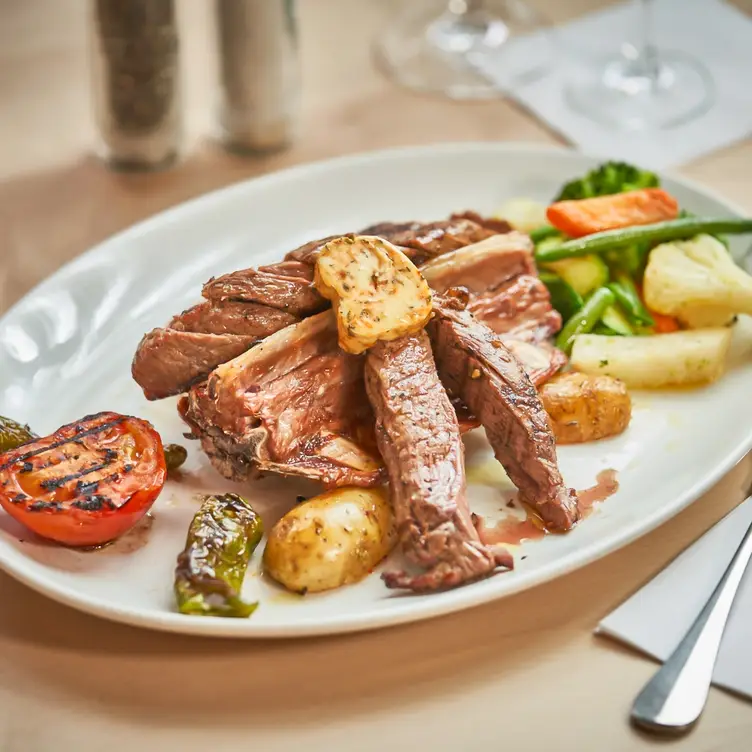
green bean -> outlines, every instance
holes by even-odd
[[[654,321],[641,299],[632,279],[629,275],[623,272],[616,272],[613,276],[612,282],[608,284],[608,287],[614,295],[617,301],[622,307],[633,325],[640,326],[654,326]]]
[[[538,276],[547,288],[549,292],[553,308],[561,314],[564,321],[569,320],[583,305],[583,299],[567,282],[557,275],[551,272],[545,271],[541,271]]]
[[[562,235],[557,228],[550,225],[543,225],[537,228],[536,228],[529,233],[529,235],[534,244],[536,244],[545,239]]]
[[[616,301],[612,292],[605,286],[595,290],[585,302],[582,308],[571,318],[566,323],[558,335],[556,342],[557,347],[568,355],[571,351],[576,336],[590,332],[597,325],[606,309]]]
[[[752,232],[752,219],[732,218],[708,218],[686,217],[647,225],[640,225],[597,233],[564,242],[556,247],[551,247],[535,252],[536,262],[545,263],[563,259],[603,252],[635,243],[657,243],[688,238],[701,233],[714,234],[720,233],[741,234]]]

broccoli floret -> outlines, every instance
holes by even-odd
[[[610,161],[587,173],[584,177],[571,181],[564,185],[560,193],[554,200],[574,200],[614,194],[637,189],[660,186],[658,175],[623,162]]]

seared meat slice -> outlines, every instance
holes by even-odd
[[[278,309],[302,318],[325,309],[328,303],[317,291],[310,280],[302,276],[288,276],[276,272],[247,269],[234,272],[209,280],[204,286],[202,293],[204,297],[213,302],[236,301],[258,303]]]
[[[388,587],[427,591],[456,586],[488,575],[499,567],[512,568],[512,558],[505,550],[486,547],[481,541],[472,521],[466,497],[463,445],[455,412],[436,372],[428,336],[423,331],[389,342],[379,341],[366,354],[365,378],[367,393],[376,414],[376,441],[387,468],[400,539],[408,560],[428,571],[413,576],[405,572],[386,572],[383,577]]]
[[[450,216],[451,221],[461,219],[469,220],[497,234],[503,234],[513,231],[512,227],[506,220],[487,217],[485,217],[474,211],[469,210],[459,213],[455,213]]]
[[[545,341],[561,328],[561,315],[551,307],[549,292],[536,275],[532,254],[533,246],[528,236],[512,231],[457,250],[427,263],[421,268],[421,272],[435,291],[442,293],[459,285],[467,290],[467,307],[475,317],[500,334],[500,338],[518,357],[533,383],[538,386],[557,372],[566,364],[566,355]]]
[[[415,222],[397,224],[391,223],[378,223],[360,231],[359,235],[375,235],[383,238],[398,246],[418,266],[424,264],[427,260],[480,241],[498,233],[477,223],[457,215],[447,220],[423,224]]]
[[[220,305],[207,301],[196,305],[173,318],[167,327],[179,331],[218,334],[229,334],[244,335],[261,339],[297,321],[296,317],[283,311],[260,304],[228,301]]]
[[[560,330],[562,322],[561,315],[552,307],[548,290],[537,276],[521,275],[487,293],[472,296],[467,307],[476,318],[484,323],[494,331],[507,337],[530,342],[544,341]]]
[[[520,363],[531,382],[536,387],[540,386],[557,373],[567,364],[567,357],[563,352],[547,342],[535,343],[535,344],[503,335],[499,335],[499,338],[507,349],[513,354]]]
[[[382,464],[373,440],[373,414],[364,390],[363,377],[363,358],[346,354],[339,349],[334,315],[328,311],[281,330],[239,357],[218,367],[210,376],[206,385],[195,386],[179,408],[218,471],[227,477],[240,480],[264,471],[308,477],[329,486],[346,485],[370,486],[383,482]]]
[[[533,245],[528,236],[514,231],[503,235],[498,235],[447,254],[424,265],[421,272],[434,290],[441,293],[458,286],[466,288],[470,294],[468,308],[476,317],[498,333],[529,341],[543,341],[561,328],[561,316],[551,307],[549,291],[537,276],[533,258]]]
[[[132,377],[142,387],[145,397],[150,400],[161,399],[184,391],[205,378],[217,364],[231,359],[242,353],[258,341],[258,337],[245,335],[201,333],[157,328],[146,334],[142,339],[132,363]]]
[[[318,250],[336,235],[304,244],[279,263],[230,273],[209,281],[202,292],[207,301],[174,318],[167,328],[154,330],[143,338],[134,357],[132,373],[148,399],[158,399],[177,394],[208,375],[212,368],[239,354],[254,343],[248,337],[263,338],[299,319],[325,309],[328,305],[312,284],[315,260]],[[431,256],[493,234],[491,230],[470,219],[460,218],[427,225],[412,223],[402,226],[398,234],[413,246],[404,249],[413,259]],[[223,337],[184,337],[177,335],[175,331]],[[242,340],[226,335],[243,335]]]
[[[536,391],[521,365],[491,329],[477,321],[467,310],[460,310],[455,299],[436,299],[434,306],[435,316],[429,327],[438,368],[443,383],[452,394],[460,397],[482,424],[497,457],[520,492],[522,500],[534,508],[551,529],[567,531],[580,519],[576,493],[564,485],[558,466],[554,437],[546,414]]]
[[[216,366],[237,356],[270,334],[297,321],[296,317],[282,311],[258,304],[249,304],[229,302],[219,305],[207,301],[193,307],[174,317],[167,327],[154,329],[142,338],[132,362],[132,377],[142,388],[147,399],[155,400],[181,393],[205,378]]]

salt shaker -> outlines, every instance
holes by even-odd
[[[178,56],[179,50],[175,0],[90,0],[91,68],[95,118],[99,131],[102,157],[114,168],[140,170],[159,169],[172,163],[178,155],[182,134],[182,120]]]
[[[295,137],[299,112],[300,81],[295,0],[215,0],[220,63],[221,93],[218,116],[221,140],[231,150],[247,153],[275,151],[288,146]]]

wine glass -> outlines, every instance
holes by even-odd
[[[661,50],[654,45],[652,0],[636,0],[635,9],[640,15],[641,37],[637,45],[625,44],[620,55],[615,55],[595,66],[590,65],[577,71],[577,80],[570,81],[565,92],[566,100],[573,109],[605,126],[625,130],[655,130],[668,129],[690,122],[709,110],[714,100],[714,85],[710,73],[700,61],[685,52]],[[691,7],[687,7],[686,12],[691,12]]]
[[[406,10],[391,22],[375,42],[378,63],[392,79],[413,90],[441,94],[454,99],[484,99],[502,96],[505,89],[517,83],[529,81],[544,73],[551,60],[549,40],[544,39],[545,49],[541,49],[541,40],[537,38],[535,54],[522,56],[513,54],[516,42],[524,43],[520,35],[540,31],[545,25],[540,16],[523,0],[497,0],[492,4],[485,0],[408,0]],[[502,75],[494,82],[479,70],[487,68],[489,59]]]

